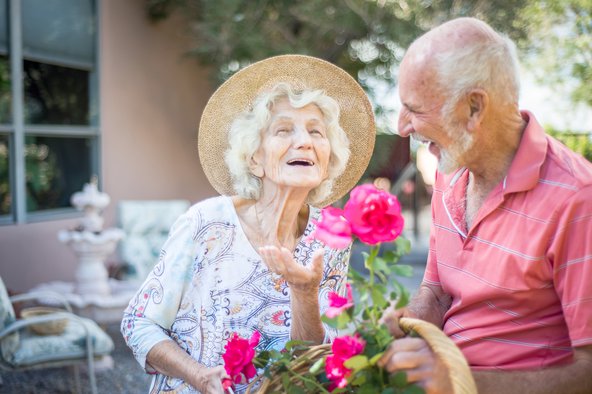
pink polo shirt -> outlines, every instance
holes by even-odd
[[[451,307],[445,316],[443,330],[460,348],[473,368],[511,370],[537,368],[571,362],[573,353],[571,348],[592,344],[592,164],[546,134],[531,113],[523,111],[522,116],[528,123],[507,176],[487,197],[470,229],[466,230],[464,199],[469,172],[463,169],[452,175],[437,174],[432,203],[432,222],[429,257],[423,282],[440,287],[453,298]]]

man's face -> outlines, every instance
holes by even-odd
[[[463,166],[463,159],[466,153],[472,146],[472,137],[460,122],[455,122],[453,113],[444,115],[442,110],[446,97],[438,91],[434,73],[429,66],[414,66],[412,60],[405,59],[401,65],[399,76],[399,92],[402,108],[399,115],[398,126],[398,131],[401,136],[406,137],[410,136],[416,140],[427,144],[428,150],[438,158],[438,169],[444,173],[450,173]]]

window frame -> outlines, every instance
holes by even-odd
[[[93,4],[95,16],[94,55],[94,64],[82,63],[56,57],[37,59],[23,52],[23,36],[22,32],[23,14],[20,0],[7,0],[8,44],[8,55],[10,67],[11,87],[11,123],[5,124],[0,124],[0,133],[8,136],[9,154],[9,180],[11,199],[11,213],[4,215],[0,215],[0,225],[20,224],[80,217],[81,213],[73,207],[56,208],[34,212],[27,212],[25,181],[26,174],[25,163],[25,146],[24,142],[27,135],[33,135],[88,138],[90,142],[90,157],[91,175],[96,174],[101,179],[100,151],[101,133],[99,122],[100,105],[99,98],[99,87],[101,0],[93,0]],[[89,72],[89,107],[91,111],[88,125],[42,125],[25,123],[24,108],[24,89],[23,76],[25,59],[56,65],[81,69]]]

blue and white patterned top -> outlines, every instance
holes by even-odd
[[[289,287],[281,277],[270,272],[243,232],[231,198],[220,196],[197,203],[178,219],[171,229],[169,236],[162,249],[159,261],[125,310],[121,328],[124,338],[140,365],[150,373],[155,373],[146,362],[146,355],[155,344],[164,340],[173,340],[197,361],[209,367],[223,364],[222,355],[227,341],[233,332],[248,339],[256,329],[262,334],[257,350],[281,349],[290,338],[291,315]],[[350,249],[342,250],[326,248],[323,275],[319,295],[321,314],[328,308],[328,294],[332,291],[344,294]],[[315,240],[308,242],[303,240],[316,228],[312,220],[320,219],[320,210],[311,207],[307,227],[294,252],[295,260],[305,265],[310,263],[313,252],[324,245]],[[151,385],[150,393],[197,393],[197,391],[179,379],[156,374]],[[330,339],[337,334],[331,328],[324,327]],[[246,387],[237,387],[240,393]]]

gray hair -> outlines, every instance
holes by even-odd
[[[323,201],[330,195],[333,185],[333,181],[343,173],[350,157],[349,140],[347,135],[339,124],[340,109],[338,103],[321,90],[314,90],[306,89],[298,91],[294,89],[287,83],[279,83],[270,90],[259,95],[253,105],[252,110],[241,113],[232,123],[229,133],[229,148],[225,153],[225,160],[231,175],[235,192],[241,197],[249,199],[259,199],[261,190],[261,180],[250,172],[249,167],[250,160],[257,151],[262,141],[262,133],[269,125],[274,104],[283,99],[288,99],[292,107],[301,108],[310,104],[315,104],[322,112],[327,128],[327,135],[331,148],[327,179],[309,193],[308,202],[314,204]]]
[[[442,114],[446,116],[451,114],[455,105],[470,89],[481,88],[487,91],[489,95],[501,104],[518,104],[520,87],[519,63],[515,44],[507,37],[499,34],[488,26],[484,27],[487,39],[470,42],[460,48],[439,53],[435,56],[437,77],[439,82],[439,86],[449,98],[442,109]]]

